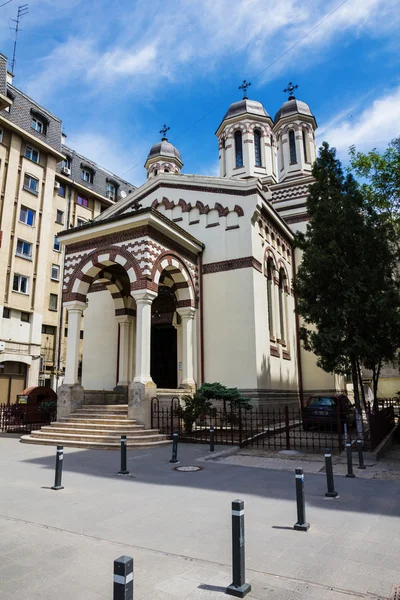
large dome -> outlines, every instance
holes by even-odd
[[[224,120],[235,117],[242,114],[249,114],[257,116],[268,117],[269,116],[262,104],[259,102],[245,98],[237,102],[231,104],[223,119]]]
[[[180,153],[174,145],[169,142],[165,137],[159,143],[154,144],[150,150],[147,160],[158,156],[168,158],[174,158],[182,163],[182,161]]]
[[[281,119],[290,116],[298,115],[302,115],[314,118],[310,108],[306,103],[295,98],[291,98],[283,104],[276,114],[274,120],[274,125]]]

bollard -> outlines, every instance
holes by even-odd
[[[346,477],[350,478],[354,478],[355,476],[354,471],[353,473],[352,453],[352,444],[350,441],[346,442],[347,463],[347,467],[348,473],[347,471]]]
[[[121,468],[119,472],[117,473],[120,475],[126,475],[130,473],[127,469],[127,442],[126,435],[121,435]]]
[[[210,430],[210,452],[214,452],[214,444],[215,432],[214,427],[211,427]]]
[[[244,598],[251,590],[251,585],[245,582],[245,543],[244,520],[244,502],[241,500],[236,500],[232,502],[232,561],[233,583],[226,588],[226,593],[235,597]]]
[[[332,466],[332,457],[330,449],[326,448],[325,451],[325,461],[327,480],[327,486],[328,490],[325,494],[326,497],[334,498],[338,497],[338,493],[334,489],[333,467]]]
[[[114,561],[113,592],[113,600],[133,600],[133,558],[128,556],[122,556]]]
[[[363,442],[361,439],[357,439],[357,447],[359,463],[358,469],[366,469],[365,464],[364,466],[363,449]]]
[[[178,439],[179,435],[176,431],[174,434],[173,432],[173,440],[172,457],[170,461],[170,463],[177,463],[179,462],[177,458],[178,446]]]
[[[63,454],[63,446],[57,446],[56,459],[55,480],[55,484],[50,488],[54,490],[60,490],[65,488],[61,485],[62,480],[62,476]]]
[[[295,471],[296,493],[297,511],[297,521],[294,526],[294,530],[303,531],[308,531],[310,528],[310,524],[306,522],[305,505],[304,482],[304,474],[302,468],[296,468]]]

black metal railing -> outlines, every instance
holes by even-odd
[[[11,404],[0,404],[0,430],[10,433],[29,433],[33,430],[40,429],[42,426],[47,425],[56,420],[56,408],[48,410],[41,410],[36,407],[30,407],[29,405]]]

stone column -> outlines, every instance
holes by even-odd
[[[150,410],[151,398],[154,394],[155,383],[152,380],[150,371],[151,357],[151,306],[153,301],[158,295],[154,292],[146,289],[132,292],[132,295],[136,303],[136,332],[135,373],[133,381],[129,387],[128,416],[138,420],[138,422],[146,426],[150,426]]]
[[[83,387],[79,384],[78,375],[79,352],[80,338],[81,319],[83,312],[86,308],[86,303],[77,301],[63,303],[68,312],[68,329],[65,373],[63,383],[57,390],[57,417],[58,419],[67,417],[78,408],[82,406],[84,399],[84,392]]]
[[[129,376],[130,342],[130,323],[133,318],[127,315],[116,316],[116,318],[119,324],[119,367],[118,371],[119,375],[118,379],[117,386],[127,387],[130,383]]]
[[[182,386],[191,388],[195,388],[194,373],[194,358],[193,335],[193,327],[196,310],[191,307],[187,307],[183,308],[178,308],[177,311],[181,318],[182,326]]]

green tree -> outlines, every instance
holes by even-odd
[[[351,174],[344,175],[340,162],[336,158],[336,151],[325,142],[321,148],[313,169],[314,182],[310,187],[307,203],[310,220],[305,234],[297,233],[296,244],[304,253],[296,276],[295,289],[298,299],[298,311],[305,324],[300,330],[300,336],[306,349],[316,353],[318,365],[328,372],[346,373],[351,369],[356,406],[361,407],[359,384],[363,398],[361,364],[373,370],[375,395],[382,361],[391,359],[395,354],[399,345],[399,290],[394,277],[396,257],[390,241],[394,236],[391,222],[382,214],[372,208]]]

